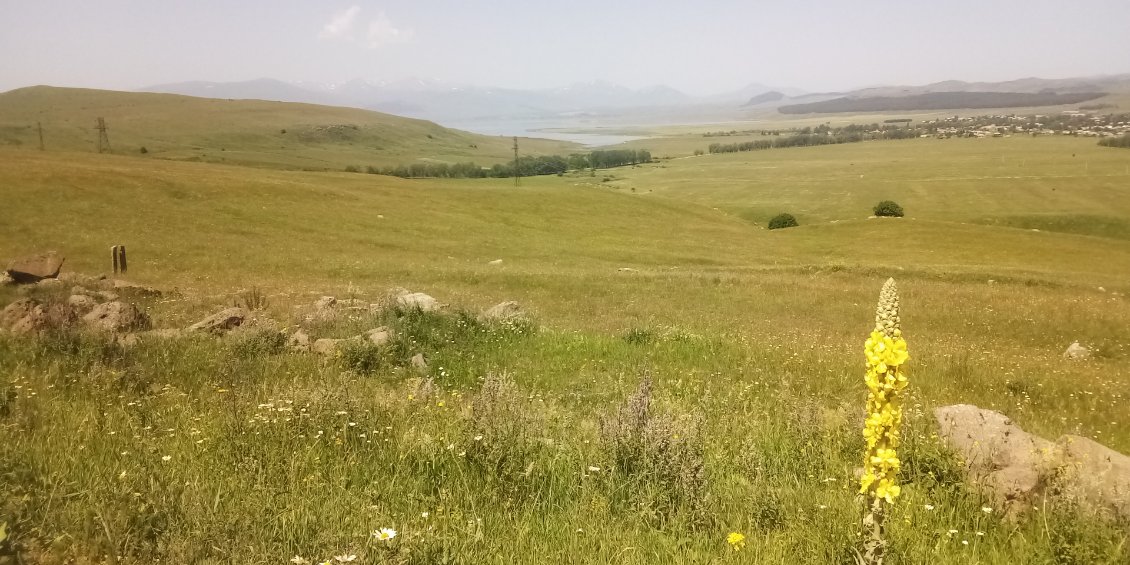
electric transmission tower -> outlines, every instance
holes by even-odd
[[[97,120],[96,130],[98,131],[97,150],[99,154],[106,152],[112,153],[112,151],[108,137],[107,130],[108,130],[104,118],[100,117]]]
[[[519,186],[520,171],[519,166],[519,155],[518,138],[513,136],[514,150],[514,171],[515,187]]]

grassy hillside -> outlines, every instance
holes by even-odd
[[[341,170],[347,166],[410,164],[418,159],[451,162],[472,161],[484,165],[513,160],[512,139],[447,129],[431,122],[358,109],[256,100],[220,100],[165,94],[123,92],[39,86],[20,89],[0,94],[0,146],[31,151],[39,147],[37,123],[42,123],[45,147],[50,151],[95,151],[97,139],[96,117],[106,118],[111,146],[116,153],[138,155],[143,146],[147,157],[224,163],[288,169]],[[577,149],[576,145],[558,141],[521,139],[521,150],[528,154],[566,154]]]
[[[954,457],[937,443],[930,411],[938,405],[966,402],[1001,411],[1027,430],[1052,438],[1072,432],[1130,452],[1130,301],[1128,155],[1079,138],[1016,138],[880,142],[695,157],[609,171],[609,180],[585,175],[524,179],[518,189],[505,180],[408,180],[372,175],[268,170],[117,155],[0,149],[0,259],[51,247],[67,254],[66,270],[106,272],[110,244],[128,245],[131,279],[179,291],[139,301],[159,327],[180,327],[232,302],[240,289],[260,287],[269,299],[264,315],[319,337],[343,337],[386,324],[399,336],[391,347],[324,358],[286,351],[270,331],[222,339],[194,338],[147,342],[125,350],[97,337],[0,338],[0,518],[30,562],[272,563],[355,554],[365,563],[851,563],[860,516],[853,470],[862,459],[863,341],[872,324],[876,292],[888,275],[899,281],[912,391],[906,405],[903,492],[888,521],[892,563],[1117,563],[1126,561],[1127,531],[1056,500],[1009,523],[995,502],[963,484]],[[651,473],[619,474],[601,423],[646,375],[654,379],[653,414],[672,417],[658,441],[680,446]],[[453,306],[447,316],[383,310],[309,323],[310,304],[324,293],[378,302],[393,285],[426,292]],[[479,309],[512,298],[533,314],[538,328],[475,322]],[[867,219],[872,204],[892,197],[908,210],[904,219]],[[767,231],[764,220],[780,210],[797,214],[801,227]],[[1094,350],[1091,361],[1067,362],[1061,352],[1076,339]],[[728,532],[744,532],[748,546],[737,552],[725,543]],[[428,356],[429,368],[418,374],[407,363],[415,352]],[[381,526],[399,530],[391,544],[370,537]],[[6,287],[0,304],[19,296]]]

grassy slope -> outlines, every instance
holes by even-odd
[[[1130,307],[1127,302],[1130,244],[1116,233],[1084,235],[978,224],[985,218],[1074,214],[1128,220],[1120,153],[1080,140],[1015,139],[888,142],[705,157],[612,171],[618,179],[605,184],[587,176],[526,179],[519,190],[504,181],[411,181],[366,175],[272,171],[117,156],[1,151],[0,258],[50,246],[67,252],[70,269],[104,271],[108,245],[125,242],[131,252],[131,279],[184,289],[187,296],[148,304],[159,326],[182,324],[223,303],[240,287],[259,285],[271,296],[271,315],[286,321],[321,293],[373,297],[398,284],[471,309],[517,298],[548,328],[532,337],[498,334],[417,345],[432,359],[432,372],[449,390],[444,411],[402,403],[412,386],[393,370],[365,378],[299,355],[248,355],[232,346],[193,342],[143,348],[103,367],[83,348],[61,367],[33,346],[1,341],[19,417],[53,424],[5,429],[13,476],[38,476],[44,485],[12,481],[32,493],[19,525],[82,555],[107,544],[99,519],[140,559],[263,562],[351,548],[377,561],[383,548],[360,541],[376,526],[401,528],[403,548],[414,560],[439,545],[473,562],[710,562],[844,562],[858,515],[849,482],[858,454],[860,349],[880,282],[890,274],[900,279],[915,398],[907,418],[924,447],[907,448],[916,468],[945,472],[927,442],[930,407],[965,401],[1003,411],[1026,428],[1049,437],[1076,432],[1130,452],[1126,405]],[[708,526],[658,525],[641,509],[617,507],[606,484],[577,479],[578,468],[605,463],[596,445],[596,418],[646,373],[655,376],[661,406],[704,413],[707,461],[713,482]],[[890,533],[902,562],[968,563],[970,550],[985,564],[1048,559],[1065,551],[1084,551],[1084,563],[1116,549],[1123,537],[1086,526],[1052,536],[1039,519],[1016,528],[984,517],[981,499],[950,485],[911,484]],[[464,465],[444,443],[474,446],[464,418],[477,379],[490,372],[510,372],[549,421],[537,430],[561,447],[537,456],[535,501],[492,494],[492,475]],[[288,424],[251,415],[281,398],[309,407],[312,419]],[[892,196],[909,210],[904,220],[866,220],[871,203]],[[390,429],[388,450],[358,440],[338,411],[368,430]],[[771,233],[758,227],[767,213],[796,212],[803,226]],[[1059,354],[1074,339],[1098,349],[1092,363],[1065,363]],[[721,540],[732,529],[751,535],[748,551],[734,555]],[[344,335],[387,321],[367,319],[314,333]],[[173,524],[155,535],[165,549],[145,549],[152,522]],[[107,411],[109,436],[82,423]],[[136,406],[125,402],[150,385],[166,386]],[[974,543],[968,550],[945,534],[952,527]],[[634,328],[645,337],[632,343],[620,337]],[[1024,161],[1027,175],[1001,170]],[[73,374],[91,386],[65,386]],[[145,493],[140,509],[126,492]],[[317,439],[319,429],[345,443]],[[77,440],[89,455],[72,455]]]
[[[94,151],[97,135],[93,129],[97,117],[106,118],[111,145],[117,153],[137,154],[144,145],[150,157],[217,162],[279,168],[342,170],[346,165],[369,166],[408,164],[418,159],[457,162],[473,161],[485,165],[512,160],[512,139],[447,129],[431,122],[358,109],[270,101],[209,99],[167,94],[137,93],[37,86],[0,94],[0,144],[30,150],[38,147],[37,121],[43,124],[45,144],[49,150]],[[578,148],[571,143],[523,138],[522,150],[530,154],[566,154]]]

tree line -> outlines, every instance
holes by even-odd
[[[862,125],[853,124],[848,126],[833,128],[826,125],[798,129],[793,135],[783,136],[774,135],[772,139],[763,139],[730,144],[713,143],[708,146],[709,153],[726,153],[761,150],[778,148],[812,146],[859,142],[869,139],[903,139],[919,137],[920,133],[916,129],[896,126]]]
[[[366,167],[366,173],[411,178],[509,178],[517,175],[525,177],[543,175],[562,174],[570,170],[575,170],[617,167],[651,162],[652,158],[649,150],[618,149],[616,150],[595,150],[588,153],[577,153],[566,156],[555,155],[537,156],[521,156],[515,161],[503,164],[496,164],[490,167],[483,167],[471,162],[450,164],[441,162],[429,163],[416,163],[385,167]],[[348,166],[346,172],[362,172],[358,166]]]

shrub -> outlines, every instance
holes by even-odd
[[[613,478],[613,491],[627,507],[650,510],[651,515],[663,522],[681,514],[693,522],[704,519],[708,484],[704,458],[704,442],[701,432],[701,417],[677,416],[653,410],[651,403],[651,379],[645,379],[623,403],[600,420],[600,438]]]
[[[885,217],[903,217],[904,213],[903,208],[894,201],[887,200],[879,202],[873,209],[874,216]]]
[[[141,146],[139,152],[139,153],[143,154],[147,154],[148,153],[148,149],[144,146]]]
[[[361,172],[361,168],[355,165],[349,165],[344,168],[345,172],[353,173],[357,173]]]
[[[787,213],[781,213],[774,217],[769,221],[768,228],[771,230],[791,227],[795,227],[799,225],[795,217]]]

